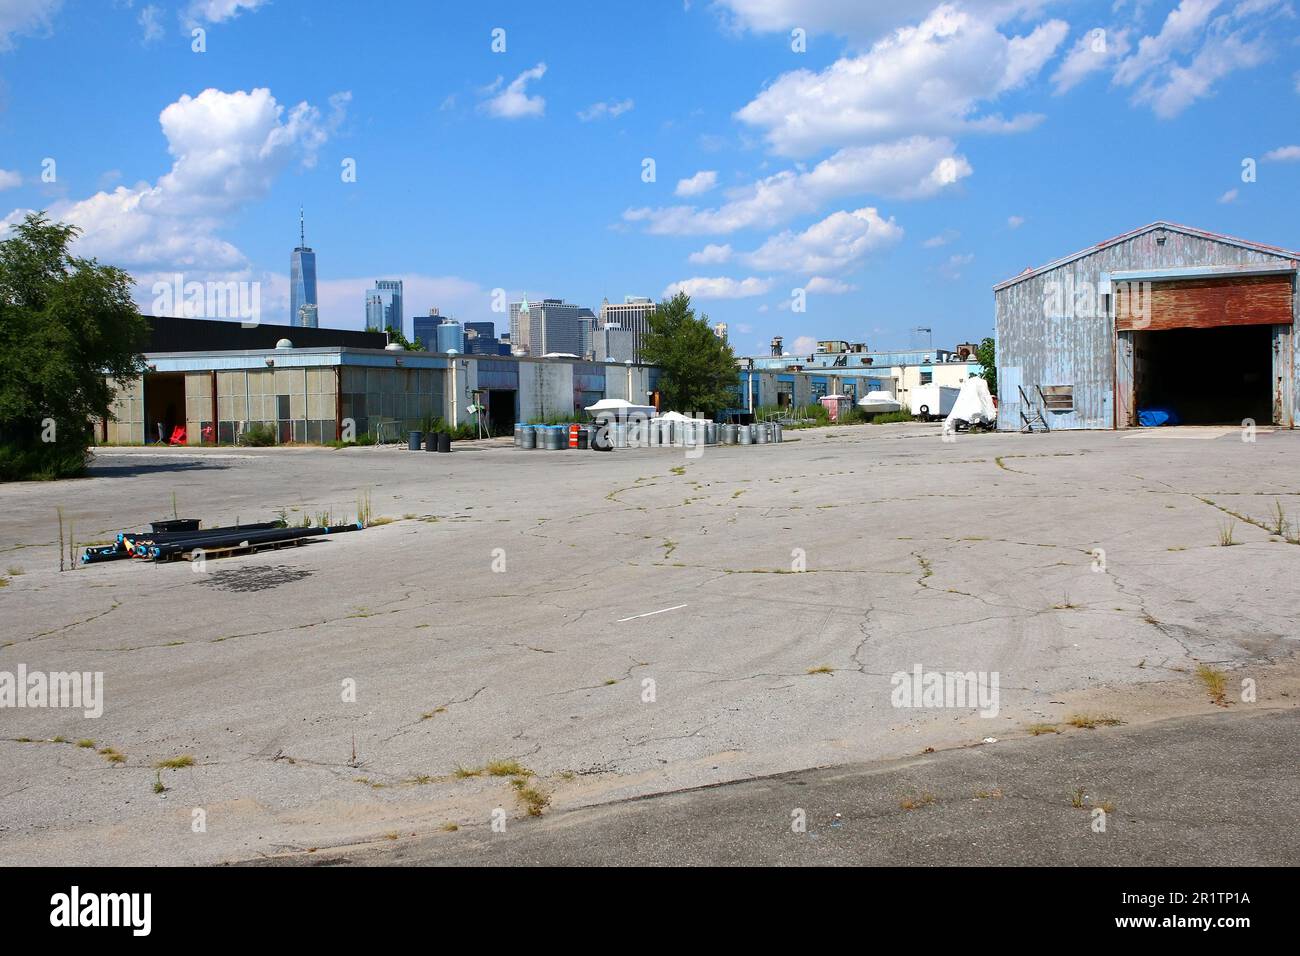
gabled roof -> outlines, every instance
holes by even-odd
[[[1214,233],[1167,221],[1160,220],[1104,241],[1075,253],[1037,267],[1029,267],[1017,275],[993,286],[995,292],[1099,251],[1157,229],[1179,233],[1198,238],[1210,240],[1294,260],[1300,260],[1300,253],[1273,246]]]

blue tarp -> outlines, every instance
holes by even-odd
[[[1176,425],[1180,423],[1179,417],[1173,409],[1165,408],[1151,408],[1147,409],[1140,409],[1138,413],[1138,422],[1141,427],[1156,427],[1164,425]]]

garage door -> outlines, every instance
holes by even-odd
[[[1138,329],[1152,331],[1185,328],[1206,328],[1247,325],[1291,325],[1293,321],[1292,291],[1293,275],[1287,274],[1152,282],[1149,312],[1142,307],[1148,304],[1139,296],[1129,306],[1128,295],[1121,299],[1116,318],[1116,329],[1122,331]]]

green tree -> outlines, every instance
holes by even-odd
[[[425,350],[421,344],[417,342],[413,343],[406,338],[400,330],[390,325],[386,327],[390,343],[396,343],[400,345],[407,351],[421,351]]]
[[[111,381],[129,382],[143,373],[143,350],[150,327],[131,299],[132,279],[125,271],[71,255],[68,249],[80,230],[48,219],[44,213],[34,212],[12,227],[11,236],[0,243],[0,480],[69,477],[84,473],[94,418],[107,414],[115,393]]]
[[[976,351],[976,358],[982,367],[980,374],[987,382],[991,395],[997,396],[997,374],[995,358],[995,340],[991,337],[985,337],[980,343]]]
[[[733,404],[738,377],[733,349],[715,335],[706,316],[696,317],[687,294],[680,292],[671,299],[661,302],[648,318],[649,331],[643,339],[640,356],[643,361],[661,368],[659,386],[662,407],[686,413],[699,412],[712,415]]]

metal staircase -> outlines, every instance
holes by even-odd
[[[1023,387],[1017,386],[1020,398],[1020,433],[1031,433],[1035,431],[1035,427],[1039,426],[1043,432],[1050,432],[1050,427],[1043,414],[1043,410],[1046,405],[1046,399],[1039,386],[1033,386],[1038,398],[1038,402],[1031,401]]]

